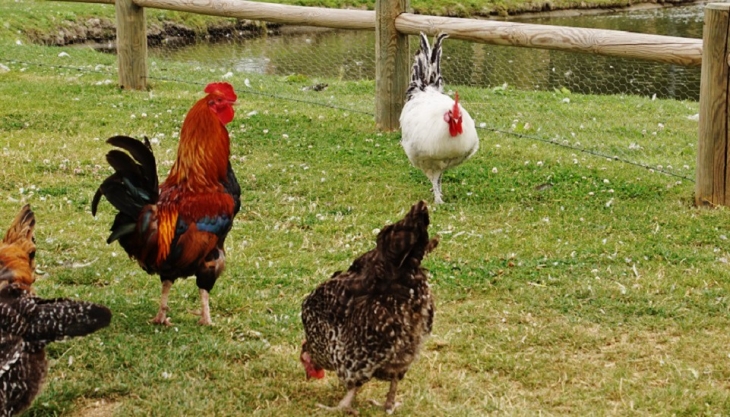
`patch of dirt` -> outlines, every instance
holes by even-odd
[[[213,24],[202,30],[197,30],[177,22],[168,21],[148,23],[147,28],[148,46],[154,46],[164,44],[170,44],[183,45],[193,43],[199,40],[214,42],[225,39],[248,38],[268,34],[275,34],[280,25],[272,24],[264,24],[255,21],[239,20]],[[108,44],[116,39],[116,30],[115,23],[112,19],[104,18],[90,18],[85,20],[73,21],[64,21],[54,30],[48,33],[32,30],[25,32],[31,42],[45,45],[62,46],[73,44],[94,42]]]
[[[90,18],[85,21],[71,22],[73,21],[64,21],[53,31],[46,33],[35,30],[30,30],[25,33],[32,42],[47,45],[61,46],[76,43],[86,42],[91,40],[99,42],[115,38],[116,34],[116,30],[113,23],[110,19],[102,18]]]
[[[116,401],[101,399],[87,404],[77,412],[73,414],[73,417],[108,417],[114,415],[115,411],[120,407],[121,403]]]

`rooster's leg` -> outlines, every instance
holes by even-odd
[[[198,324],[203,325],[212,325],[212,322],[210,314],[209,301],[209,294],[207,290],[200,288],[199,292],[201,300],[201,317]]]
[[[160,303],[160,307],[158,312],[156,316],[152,319],[152,323],[159,324],[163,324],[169,326],[172,324],[169,318],[166,317],[167,311],[169,310],[168,303],[169,293],[174,281],[164,280],[162,282],[162,293]]]
[[[342,411],[352,415],[358,415],[358,413],[351,405],[357,393],[358,387],[354,387],[349,390],[344,398],[340,402],[337,407],[329,407],[321,404],[317,404],[317,406],[326,410],[333,411]]]

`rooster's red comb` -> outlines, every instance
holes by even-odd
[[[207,85],[204,91],[206,93],[219,95],[229,101],[236,101],[237,97],[231,84],[224,82],[215,82]]]

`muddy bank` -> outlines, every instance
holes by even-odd
[[[185,45],[201,41],[216,42],[223,40],[256,37],[264,34],[275,35],[287,30],[285,25],[247,20],[220,19],[221,21],[203,28],[194,28],[177,21],[147,22],[148,46],[169,45]],[[25,32],[31,42],[47,45],[60,46],[82,43],[96,43],[100,49],[113,49],[116,32],[114,19],[106,18],[89,18],[73,21],[64,21],[52,31],[45,33],[33,30]],[[493,10],[475,18],[502,19],[541,17],[554,15],[571,16],[618,12],[640,9],[668,7],[705,3],[705,0],[664,0],[633,4],[628,0],[625,5],[615,5],[599,7],[582,2],[569,9],[555,10],[553,4],[550,0],[537,3],[526,3],[518,10]]]
[[[155,46],[165,44],[182,45],[202,41],[216,42],[221,40],[259,36],[263,34],[276,34],[280,25],[255,21],[243,20],[234,21],[227,20],[204,28],[191,28],[179,22],[170,21],[160,22],[148,22],[147,27],[148,46]],[[71,21],[65,21],[53,31],[46,33],[35,31],[29,31],[25,33],[33,43],[55,46],[62,46],[81,43],[96,43],[100,45],[108,44],[116,39],[115,20],[107,18],[89,18],[85,20]]]

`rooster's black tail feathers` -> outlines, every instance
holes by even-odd
[[[115,172],[103,181],[93,198],[91,207],[93,216],[97,214],[97,207],[103,195],[119,212],[112,227],[112,233],[108,239],[109,243],[133,231],[142,208],[147,205],[156,203],[159,191],[156,163],[150,144],[146,137],[144,142],[126,136],[114,136],[106,142],[128,152],[117,149],[110,150],[106,156],[108,163],[114,168]]]
[[[410,100],[416,91],[423,91],[429,86],[436,88],[440,92],[442,92],[444,82],[441,73],[440,65],[442,52],[442,41],[447,38],[449,34],[443,33],[437,35],[432,49],[429,44],[428,39],[424,33],[420,33],[420,46],[419,50],[416,54],[412,68],[411,81],[408,89],[406,92],[406,101]]]

